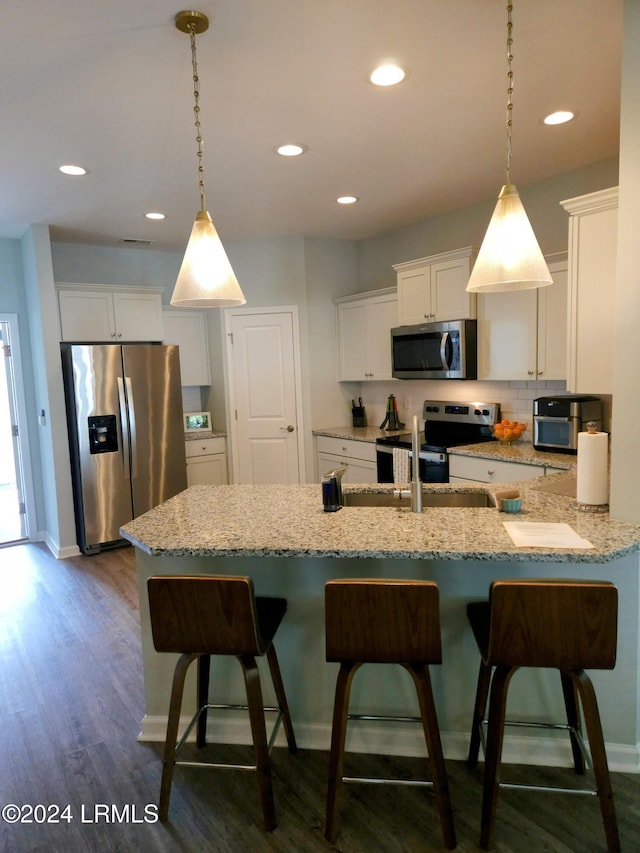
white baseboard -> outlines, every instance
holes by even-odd
[[[70,557],[79,555],[80,551],[77,544],[61,547],[57,541],[52,538],[48,531],[39,531],[37,535],[31,539],[34,541],[40,541],[44,543],[52,554],[56,559],[65,559]]]
[[[419,725],[351,722],[347,736],[347,751],[412,757],[425,755],[425,741]],[[502,761],[512,763],[546,766],[572,766],[572,756],[569,739],[511,736],[507,733],[504,740]],[[247,718],[231,712],[226,712],[222,721],[218,713],[214,722],[207,720],[212,740],[232,744],[246,744],[252,742]],[[640,745],[606,744],[609,769],[615,772],[640,773]],[[330,745],[331,725],[294,725],[298,748],[328,751]],[[444,758],[463,761],[467,757],[469,733],[441,732]],[[137,740],[143,742],[163,742],[166,735],[167,716],[145,716],[142,721],[142,728]],[[275,745],[286,747],[286,738],[281,727]],[[187,716],[180,720],[180,733],[184,732],[191,719]]]

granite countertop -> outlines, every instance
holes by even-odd
[[[406,426],[399,430],[382,430],[378,427],[373,426],[361,427],[348,426],[320,428],[312,430],[313,435],[355,440],[364,442],[375,443],[378,438],[382,438],[390,436],[405,434],[411,431],[411,427]]]
[[[214,431],[192,432],[185,432],[185,441],[201,440],[218,437],[226,437],[226,432],[213,430]]]
[[[322,511],[321,484],[194,486],[125,525],[120,532],[123,537],[150,555],[247,556],[253,557],[392,558],[459,560],[463,559],[556,562],[606,562],[640,550],[640,525],[611,520],[608,513],[587,513],[576,508],[574,498],[551,490],[570,491],[575,478],[567,472],[508,485],[519,489],[524,501],[520,514],[504,514],[493,508],[459,508],[429,507],[419,514],[397,507],[344,507],[334,514]],[[565,522],[595,547],[590,549],[515,548],[502,521]],[[473,491],[495,493],[507,485],[429,484],[424,491]],[[343,491],[393,491],[393,485],[346,485]]]
[[[577,464],[577,455],[571,454],[537,451],[533,447],[532,442],[518,441],[510,445],[497,441],[491,441],[449,448],[448,452],[452,455],[472,456],[514,463],[542,466],[562,470],[575,471]]]

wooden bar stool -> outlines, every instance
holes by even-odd
[[[439,592],[436,583],[425,581],[347,579],[327,582],[325,589],[326,646],[326,660],[340,663],[336,686],[329,768],[326,824],[325,835],[328,841],[334,842],[339,830],[339,800],[343,782],[376,782],[433,786],[445,844],[448,849],[456,847],[456,841],[447,779],[429,671],[429,664],[440,664],[442,660],[439,611]],[[395,779],[371,779],[343,776],[344,752],[348,719],[415,721],[423,724],[432,781],[415,780],[406,782]],[[351,683],[356,671],[363,663],[396,663],[406,668],[413,678],[418,698],[421,716],[417,718],[373,715],[352,715],[348,714]]]
[[[614,803],[596,694],[585,669],[613,669],[616,661],[618,600],[616,587],[609,582],[572,580],[532,579],[495,581],[491,584],[489,601],[468,603],[467,615],[481,654],[468,760],[469,765],[476,766],[485,723],[487,728],[480,846],[487,851],[492,843],[499,787],[557,790],[568,793],[598,794],[608,849],[617,852],[620,846]],[[597,791],[499,783],[499,775],[505,724],[569,730],[576,773],[584,773],[587,754],[581,733],[580,704],[583,712]],[[567,718],[567,724],[535,723],[505,719],[508,688],[513,675],[521,666],[559,669]],[[484,719],[489,693],[489,715]]]
[[[276,827],[269,756],[281,721],[283,723],[290,752],[297,752],[295,739],[277,657],[272,641],[286,611],[286,599],[255,596],[252,580],[248,577],[218,576],[155,576],[147,579],[153,641],[156,651],[180,654],[174,673],[164,752],[159,809],[159,820],[167,821],[174,765],[256,770],[265,827],[269,832]],[[197,744],[204,747],[206,741],[206,717],[208,709],[241,709],[249,712],[256,763],[244,765],[196,761],[178,761],[176,755],[197,723]],[[248,705],[211,705],[208,701],[210,655],[231,655],[237,657],[243,671]],[[198,710],[178,743],[177,737],[186,673],[191,663],[198,659]],[[266,654],[278,704],[277,707],[264,707],[256,657]],[[276,712],[276,720],[268,743],[266,736],[265,711]]]

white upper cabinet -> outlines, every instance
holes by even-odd
[[[478,379],[507,380],[562,380],[566,379],[567,344],[567,261],[565,253],[546,257],[554,284],[545,288],[483,294],[478,296]]]
[[[390,330],[396,324],[397,312],[397,304],[395,287],[371,292],[336,299],[338,319],[339,355],[339,380],[346,381],[383,380],[391,379],[391,353]]]
[[[476,295],[465,291],[477,252],[471,246],[461,249],[394,265],[397,277],[398,316],[396,325],[412,325],[426,322],[476,318]]]
[[[164,343],[178,345],[180,350],[181,385],[186,386],[206,386],[211,384],[211,376],[206,319],[205,313],[201,311],[192,311],[180,309],[165,309],[163,313],[164,321]]]
[[[618,208],[618,188],[616,187],[560,202],[569,214],[569,235],[568,364],[567,387],[570,392],[580,393],[611,394],[613,390],[613,356]]]
[[[61,337],[63,341],[88,342],[158,342],[163,340],[162,291],[148,288],[119,288],[96,285],[62,285],[57,285],[60,316]]]

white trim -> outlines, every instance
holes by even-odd
[[[427,755],[421,726],[412,724],[351,722],[348,727],[346,751],[412,757]],[[568,737],[562,739],[513,736],[506,734],[504,741],[502,760],[504,764],[523,764],[552,767],[572,767],[572,754]],[[208,722],[213,742],[236,744],[250,744],[251,736],[247,716],[241,712],[226,712],[223,720],[220,714]],[[635,747],[619,744],[606,744],[609,769],[613,772],[640,773],[640,743]],[[298,748],[329,751],[332,729],[330,724],[294,724]],[[445,760],[467,760],[469,733],[451,732],[440,732]],[[145,716],[137,739],[141,742],[164,742],[166,736],[167,716]],[[281,727],[275,745],[286,747],[286,737]],[[192,717],[182,716],[180,720],[179,733],[183,733]]]
[[[253,315],[262,316],[270,314],[291,314],[292,324],[297,432],[298,478],[300,483],[306,483],[306,475],[302,389],[302,378],[298,305],[285,305],[265,307],[251,308],[243,307],[224,310],[224,334],[225,338],[224,353],[225,394],[227,413],[227,432],[229,440],[227,444],[230,478],[231,482],[238,482],[238,446],[237,423],[232,413],[235,409],[235,392],[230,364],[232,365],[231,318]]]
[[[0,322],[8,323],[11,346],[12,367],[15,389],[15,403],[18,421],[22,473],[26,514],[26,531],[29,541],[38,541],[35,532],[37,523],[36,516],[32,466],[29,441],[27,412],[24,391],[24,384],[18,318],[18,314],[7,314],[1,313]]]

